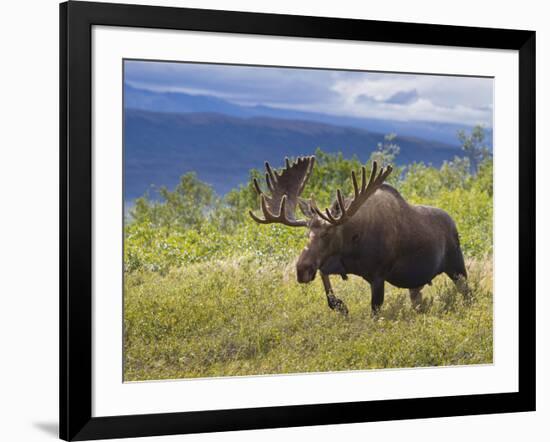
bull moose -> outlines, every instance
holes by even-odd
[[[409,204],[394,187],[384,182],[392,170],[391,165],[380,169],[373,160],[370,178],[366,180],[366,168],[362,166],[360,186],[353,171],[351,176],[354,192],[352,197],[344,197],[340,189],[336,190],[336,198],[331,207],[321,211],[318,207],[313,196],[308,201],[300,197],[312,172],[315,160],[314,156],[298,157],[293,163],[286,159],[286,167],[280,172],[274,171],[267,161],[265,179],[270,196],[263,192],[257,180],[253,180],[254,187],[260,198],[260,205],[264,218],[260,218],[251,211],[250,216],[259,224],[278,223],[293,227],[307,227],[309,231],[309,242],[300,254],[296,266],[298,283],[310,283],[319,270],[322,279],[329,307],[347,316],[348,310],[343,301],[336,297],[331,286],[329,275],[340,275],[344,280],[350,274],[362,277],[371,285],[371,307],[374,315],[379,311],[384,301],[384,285],[386,281],[397,287],[409,289],[411,301],[414,307],[420,307],[422,300],[421,291],[424,285],[430,284],[433,278],[442,273],[447,274],[464,296],[468,297],[467,275],[456,226],[452,218],[440,208]],[[306,219],[297,219],[295,213],[297,205]]]

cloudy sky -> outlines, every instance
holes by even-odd
[[[190,94],[215,96],[240,105],[258,105],[339,115],[410,121],[434,121],[473,125],[480,123],[492,127],[493,91],[493,80],[486,78],[359,72],[286,68],[276,68],[178,63],[128,61],[125,65],[125,80],[132,86],[155,91],[185,92]]]

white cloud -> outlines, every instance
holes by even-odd
[[[421,120],[472,124],[481,123],[492,125],[492,101],[493,91],[492,79],[425,75],[383,74],[367,74],[362,78],[341,78],[332,85],[332,89],[341,95],[341,105],[339,113],[347,112],[366,117],[383,118],[389,118],[399,120]],[[399,94],[405,96],[409,93],[412,97],[412,91],[416,91],[416,100],[405,100],[402,104],[386,102]]]

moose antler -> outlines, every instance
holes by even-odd
[[[307,220],[295,220],[295,211],[298,200],[311,174],[314,165],[315,157],[311,156],[308,157],[300,157],[292,164],[288,158],[285,158],[285,168],[280,174],[272,169],[268,162],[265,163],[266,172],[265,177],[267,186],[272,196],[266,195],[261,189],[259,184],[256,178],[253,179],[254,188],[260,197],[260,206],[265,218],[261,219],[251,211],[249,211],[250,216],[257,222],[262,224],[275,223],[280,223],[288,226],[297,227],[304,227],[308,225]],[[275,215],[274,210],[277,211]]]
[[[337,206],[341,215],[337,219],[327,207],[323,213],[317,206],[313,194],[310,201],[310,207],[320,218],[333,225],[341,225],[351,218],[374,192],[381,186],[386,178],[392,172],[392,168],[389,164],[386,168],[381,169],[377,176],[377,171],[378,167],[376,161],[373,161],[371,174],[368,183],[366,181],[366,170],[363,165],[362,172],[361,187],[359,188],[354,170],[352,173],[352,181],[354,189],[354,197],[350,204],[346,207],[345,202],[340,189],[337,189]]]

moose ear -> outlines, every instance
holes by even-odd
[[[314,213],[311,209],[309,202],[301,198],[298,198],[298,204],[301,212],[302,212],[304,216],[308,218],[312,218],[314,217]]]

